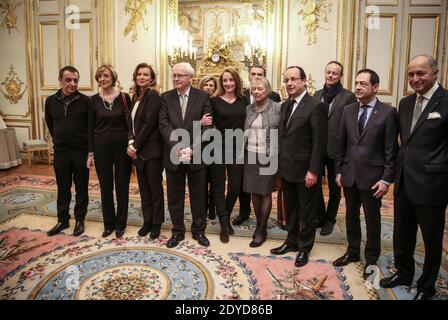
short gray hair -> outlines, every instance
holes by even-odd
[[[195,72],[193,68],[189,63],[185,62],[181,62],[179,63],[178,63],[173,66],[173,71],[175,67],[183,69],[188,74],[194,76]]]
[[[250,81],[250,85],[252,86],[254,84],[258,82],[262,84],[264,88],[268,91],[268,96],[270,96],[272,92],[272,89],[270,83],[267,78],[263,77],[259,77],[261,78],[255,78]]]
[[[420,54],[422,55],[418,55],[411,59],[411,61],[419,57],[425,57],[428,61],[428,63],[434,73],[435,72],[438,70],[438,66],[437,62],[434,58],[433,56],[425,54]]]

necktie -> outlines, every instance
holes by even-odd
[[[186,109],[187,104],[186,101],[187,103],[186,97],[187,99],[187,95],[183,94],[181,94],[181,106],[182,118],[184,121]]]
[[[367,119],[367,110],[368,106],[367,105],[363,105],[362,107],[361,105],[362,113],[360,117],[358,123],[358,127],[359,135],[361,135],[364,129]]]
[[[421,95],[420,95],[417,100],[417,102],[414,108],[412,122],[411,127],[411,131],[412,131],[420,116],[422,112],[423,106],[422,102],[423,102],[424,97]]]
[[[285,116],[284,123],[284,127],[286,131],[286,129],[287,125],[293,109],[293,107],[296,102],[296,100],[292,100],[287,106]]]

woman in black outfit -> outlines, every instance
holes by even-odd
[[[206,205],[208,212],[208,218],[212,220],[216,219],[216,215],[215,206],[213,192],[213,186],[211,176],[211,166],[207,166],[207,172],[206,201]],[[200,81],[198,85],[199,89],[208,92],[211,98],[215,93],[218,87],[217,79],[213,76],[204,76]],[[206,114],[201,120],[201,126],[208,126],[212,124],[212,118],[211,114]]]
[[[230,224],[230,217],[237,199],[242,189],[243,170],[244,164],[238,164],[237,159],[241,152],[241,148],[237,147],[235,142],[231,145],[225,145],[225,130],[229,129],[233,130],[238,129],[243,130],[246,113],[246,101],[242,93],[242,86],[240,77],[238,73],[235,69],[229,67],[225,69],[219,78],[218,82],[219,86],[216,96],[211,99],[213,111],[213,125],[222,133],[222,138],[223,164],[212,164],[212,176],[214,188],[216,210],[221,225],[220,240],[225,243],[229,241],[229,234],[233,234],[234,232]],[[227,192],[225,197],[225,189],[226,175],[227,177]],[[232,131],[226,134],[233,134]],[[230,153],[234,153],[232,157]]]
[[[104,228],[103,237],[107,237],[115,230],[117,239],[123,236],[127,221],[129,194],[129,187],[131,171],[131,162],[126,153],[128,132],[127,119],[128,107],[130,103],[130,96],[121,92],[115,87],[118,77],[114,68],[109,65],[101,65],[96,72],[95,78],[99,85],[99,93],[91,97],[93,107],[89,110],[88,125],[88,137],[89,153],[87,163],[88,168],[95,166],[100,185]],[[114,184],[114,177],[117,205],[117,209],[115,210],[113,194]]]
[[[132,100],[132,108],[129,117],[130,126],[128,147],[127,151],[129,156],[133,159],[137,170],[137,175],[141,199],[142,212],[144,220],[144,224],[138,232],[139,236],[145,236],[150,232],[150,239],[155,239],[159,237],[161,226],[164,221],[164,198],[162,180],[163,165],[162,160],[162,141],[158,124],[160,105],[160,96],[156,88],[156,78],[155,73],[152,67],[146,63],[140,63],[136,68],[133,74],[134,87],[131,89],[133,93]]]

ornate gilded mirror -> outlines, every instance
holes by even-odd
[[[226,66],[236,67],[245,83],[248,77],[248,68],[253,65],[263,65],[267,70],[269,62],[269,48],[273,46],[269,38],[270,23],[273,12],[273,0],[249,0],[244,1],[232,0],[210,1],[178,0],[173,3],[174,7],[170,14],[176,15],[168,20],[173,22],[168,31],[168,62],[172,65],[181,61],[189,62],[196,70],[195,84],[205,75],[218,76]]]

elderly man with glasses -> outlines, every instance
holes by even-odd
[[[200,120],[206,114],[211,112],[210,98],[207,92],[191,87],[194,71],[190,64],[183,62],[175,65],[172,70],[172,77],[174,89],[161,94],[161,105],[159,117],[159,127],[163,140],[163,160],[166,171],[168,203],[168,207],[172,223],[172,236],[167,243],[168,248],[176,247],[185,237],[184,209],[185,197],[185,180],[187,176],[192,218],[191,230],[193,238],[202,246],[209,246],[209,241],[204,234],[206,226],[207,215],[205,198],[206,194],[206,167],[202,160],[198,163],[192,162],[193,154],[202,153],[200,137],[195,137],[193,128],[195,120],[200,129]],[[188,133],[189,141],[184,144],[171,138],[177,134]]]

